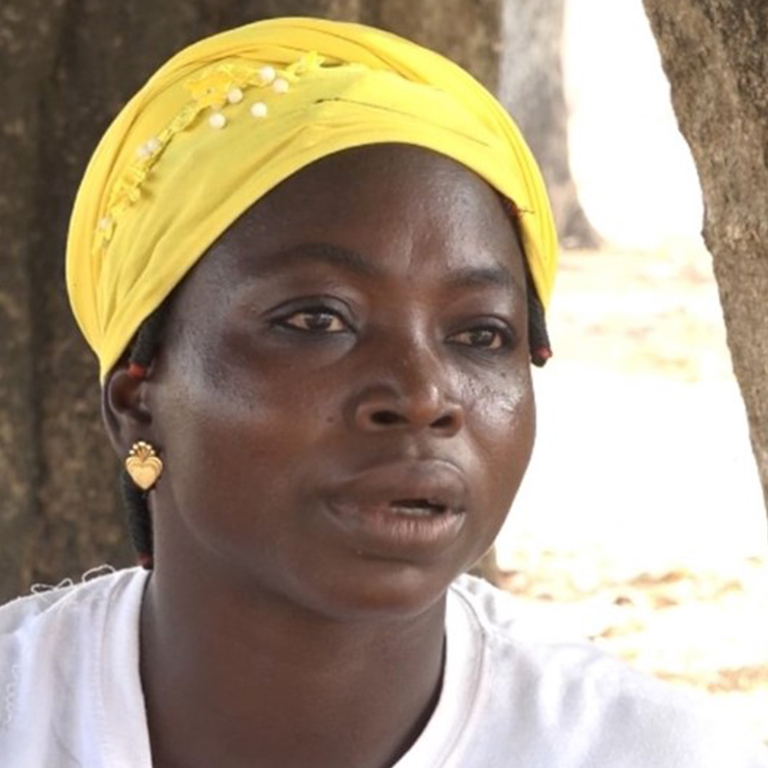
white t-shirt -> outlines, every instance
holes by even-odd
[[[585,643],[548,643],[525,639],[517,630],[515,601],[509,596],[478,580],[463,576],[448,592],[446,669],[439,703],[424,732],[395,768],[762,768],[768,768],[768,752],[722,726],[697,697],[641,675]],[[90,580],[83,584],[22,598],[0,608],[0,765],[4,768],[151,768],[151,756],[139,670],[139,612],[147,575],[142,569],[129,569]]]

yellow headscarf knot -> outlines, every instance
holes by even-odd
[[[198,42],[173,57],[135,95],[110,126],[89,163],[75,202],[67,248],[67,283],[73,311],[86,338],[98,356],[103,379],[125,351],[142,322],[160,305],[211,244],[248,208],[287,177],[320,158],[354,146],[390,142],[414,144],[449,156],[477,173],[522,211],[523,244],[540,299],[548,303],[556,267],[557,244],[550,206],[538,168],[517,127],[494,97],[466,72],[442,56],[389,33],[360,25],[305,18],[260,21]]]

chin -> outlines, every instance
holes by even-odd
[[[444,568],[426,567],[422,564],[376,560],[362,561],[354,575],[349,574],[336,580],[325,581],[315,580],[310,589],[311,594],[304,593],[302,601],[307,608],[335,620],[403,620],[415,618],[435,607],[442,601],[451,583],[464,569],[446,571]]]

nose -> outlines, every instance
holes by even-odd
[[[356,428],[369,432],[380,432],[400,429],[427,430],[433,434],[445,437],[453,436],[463,428],[465,417],[463,406],[446,395],[444,378],[439,375],[440,363],[429,355],[423,355],[417,360],[415,354],[407,358],[400,357],[396,364],[387,366],[382,381],[373,384],[361,393],[354,407],[354,420]]]

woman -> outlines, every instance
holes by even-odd
[[[588,647],[536,644],[518,636],[504,594],[460,575],[491,546],[525,472],[533,444],[535,416],[529,364],[549,357],[542,312],[551,288],[556,246],[550,212],[537,168],[516,129],[493,98],[464,72],[430,51],[371,28],[308,19],[262,22],[203,41],[177,55],[154,76],[117,118],[91,160],[75,206],[68,249],[67,280],[75,316],[100,360],[106,429],[126,468],[125,485],[134,540],[142,566],[11,604],[0,611],[0,667],[7,692],[0,736],[0,764],[17,767],[194,768],[205,766],[463,768],[767,765],[767,760],[712,727],[685,697],[632,673]]]

